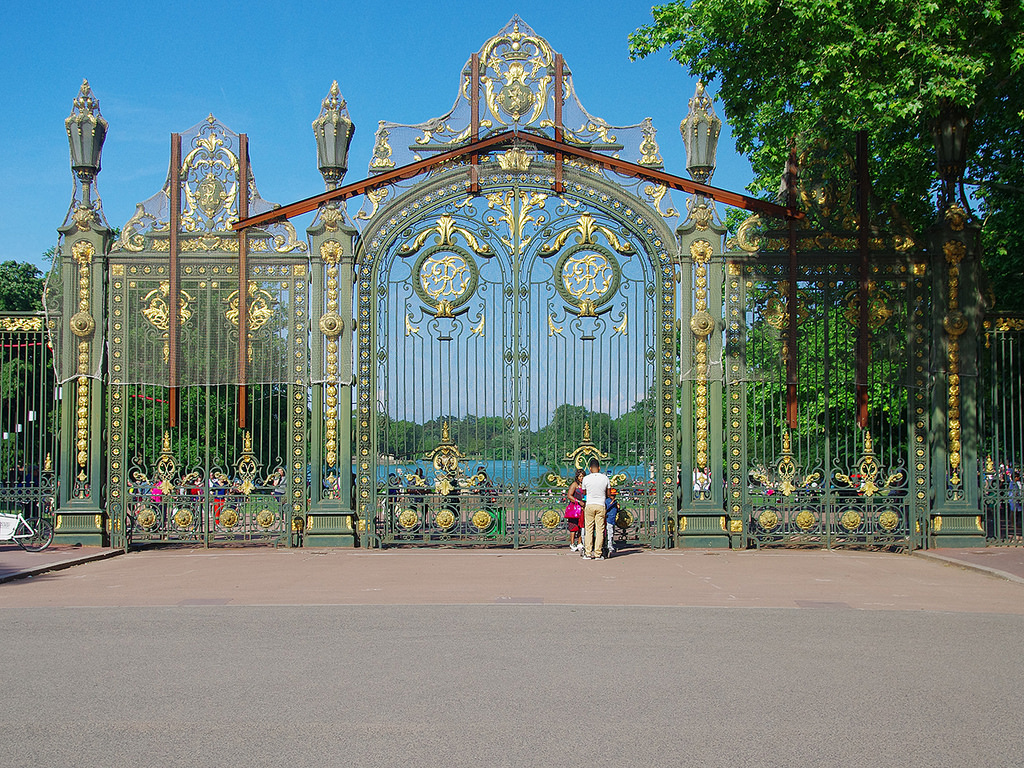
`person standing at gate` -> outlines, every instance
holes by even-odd
[[[592,458],[589,463],[590,473],[581,482],[586,495],[584,510],[584,550],[582,557],[589,559],[603,559],[601,553],[604,539],[606,506],[605,502],[610,486],[610,480],[606,475],[600,472],[600,464],[597,458]]]
[[[567,495],[567,506],[564,514],[570,534],[570,551],[583,551],[583,535],[581,529],[582,503],[584,496],[581,484],[585,474],[582,469],[577,469],[573,479],[568,488]]]

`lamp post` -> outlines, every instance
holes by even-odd
[[[723,497],[722,462],[715,459],[716,446],[723,444],[722,383],[711,374],[710,361],[722,357],[721,310],[724,268],[721,245],[726,230],[718,218],[713,201],[700,194],[693,194],[686,202],[687,216],[677,229],[681,301],[679,323],[683,330],[680,371],[693,371],[693,376],[680,376],[679,384],[683,403],[691,404],[692,413],[682,421],[693,425],[681,435],[679,461],[676,471],[684,480],[677,487],[677,505],[680,513],[675,521],[676,541],[679,546],[709,548],[730,546],[730,536],[722,522]],[[691,177],[699,183],[708,183],[715,170],[718,141],[722,125],[702,82],[698,82],[693,97],[688,100],[689,111],[679,126],[687,157],[686,168]],[[707,478],[712,493],[694,492],[690,478]]]
[[[963,107],[948,100],[942,100],[938,117],[932,124],[932,134],[937,156],[937,169],[941,182],[940,209],[944,210],[952,201],[954,188],[961,185],[965,170],[971,119]]]
[[[322,102],[322,108],[318,117],[313,121],[312,126],[316,140],[318,167],[324,178],[326,189],[331,190],[337,188],[347,171],[348,153],[351,140],[354,133],[354,125],[349,117],[346,103],[341,96],[337,81],[333,81],[328,95]]]
[[[353,318],[354,256],[356,231],[346,217],[343,203],[333,201],[323,205],[309,229],[313,258],[311,265],[313,297],[314,339],[312,345],[314,371],[313,408],[324,417],[315,420],[311,434],[311,502],[305,529],[305,544],[316,546],[353,546],[356,539],[352,485],[352,343],[355,324]],[[355,130],[336,80],[323,100],[320,113],[312,124],[316,145],[318,166],[328,190],[337,189],[347,171],[349,146]]]
[[[98,101],[94,96],[87,80],[83,80],[78,96],[74,100],[71,114],[64,120],[69,143],[72,169],[82,186],[82,194],[81,207],[91,208],[90,190],[92,183],[101,168],[101,153],[108,125],[107,121],[100,114]]]
[[[698,82],[694,96],[688,101],[689,113],[679,125],[687,156],[686,168],[693,179],[701,183],[707,183],[715,170],[716,162],[717,145],[723,121],[714,112],[711,99],[706,93],[703,83]]]

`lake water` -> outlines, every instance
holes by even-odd
[[[479,467],[483,467],[489,477],[496,483],[509,484],[516,478],[519,483],[534,484],[552,470],[548,467],[535,461],[514,462],[489,460],[477,462],[465,462],[461,465],[463,472],[471,475],[477,473]],[[428,462],[415,462],[411,463],[383,464],[378,466],[378,480],[382,482],[387,480],[388,475],[392,473],[403,475],[416,473],[417,469],[422,469],[429,482],[434,476],[434,467]],[[607,474],[617,474],[624,473],[633,481],[647,480],[651,478],[650,468],[644,465],[620,466],[601,467]],[[571,475],[569,469],[563,465],[556,468],[567,480]]]

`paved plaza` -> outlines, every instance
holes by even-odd
[[[138,551],[0,584],[0,641],[6,657],[2,679],[9,729],[0,766],[556,766],[581,764],[601,766],[1019,766],[1024,636],[1024,584],[943,561],[885,553],[809,551],[633,551],[607,562],[584,561],[563,551],[168,549]]]

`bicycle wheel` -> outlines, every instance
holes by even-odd
[[[41,518],[33,518],[25,521],[33,529],[33,535],[29,537],[20,537],[16,539],[17,543],[25,550],[31,552],[40,552],[44,550],[51,544],[54,534],[52,523],[48,520]]]

